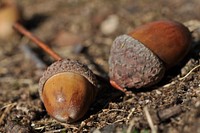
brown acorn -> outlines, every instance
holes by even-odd
[[[49,115],[61,122],[71,123],[80,120],[86,113],[91,105],[94,101],[98,92],[97,82],[96,75],[85,65],[77,61],[68,59],[63,59],[43,42],[38,38],[33,35],[28,31],[19,23],[15,23],[13,27],[18,31],[30,39],[34,42],[52,57],[57,61],[50,65],[44,73],[39,82],[39,94],[42,101]]]
[[[97,87],[96,78],[92,71],[87,68],[88,67],[82,64],[77,61],[66,59],[64,59],[62,60],[57,61],[48,67],[41,78],[39,84],[39,92],[40,96],[49,115],[58,120],[58,121],[70,123],[78,120],[83,117],[88,110],[90,106],[94,101],[97,93]]]
[[[124,88],[138,88],[147,87],[153,85],[157,83],[161,80],[164,75],[166,70],[174,66],[182,60],[188,52],[190,48],[191,40],[191,35],[187,27],[186,27],[180,23],[172,21],[166,21],[157,21],[146,24],[137,28],[127,35],[121,35],[115,39],[111,48],[109,60],[109,75],[111,84],[116,88],[120,90],[124,91]]]

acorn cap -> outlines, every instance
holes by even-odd
[[[165,67],[162,61],[150,50],[146,47],[139,41],[135,39],[128,35],[123,35],[119,36],[115,39],[111,48],[109,60],[109,74],[110,80],[114,81],[115,83],[121,87],[133,88],[137,88],[146,87],[155,84],[161,80],[164,75],[165,71]]]
[[[92,84],[95,86],[97,86],[97,81],[96,77],[92,71],[85,65],[77,61],[68,59],[64,59],[57,61],[50,65],[47,69],[43,74],[41,78],[40,77],[39,86],[39,92],[41,100],[43,100],[41,94],[42,96],[42,91],[45,83],[49,78],[56,74],[64,72],[71,72],[82,75],[83,76]]]

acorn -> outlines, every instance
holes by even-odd
[[[79,120],[85,116],[91,105],[95,100],[97,94],[99,90],[97,86],[97,82],[96,75],[85,65],[77,61],[68,59],[63,59],[43,42],[26,29],[19,23],[14,23],[13,28],[21,33],[30,39],[52,57],[57,61],[50,65],[43,74],[39,82],[39,94],[48,114],[57,120],[61,122],[71,123]]]
[[[182,24],[178,22],[172,21],[162,20],[148,23],[137,28],[128,34],[119,36],[115,39],[111,47],[109,61],[109,72],[110,82],[113,87],[120,90],[125,91],[125,87],[130,89],[135,88],[135,89],[147,87],[151,86],[159,82],[163,77],[166,71],[179,63],[183,59],[190,49],[191,45],[191,34],[187,27]]]
[[[55,62],[47,68],[47,70],[42,74],[44,75],[40,78],[39,85],[39,91],[40,97],[43,102],[48,114],[57,120],[61,122],[64,122],[69,123],[74,122],[82,118],[86,113],[89,109],[90,105],[94,102],[97,92],[97,81],[95,76],[92,71],[88,69],[88,67],[76,61],[68,59],[64,59]]]

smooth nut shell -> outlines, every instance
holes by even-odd
[[[166,21],[162,20],[164,21],[157,21],[146,24],[139,27],[133,30],[129,35],[133,37],[134,39],[138,40],[142,43],[148,48],[152,51],[165,63],[167,68],[171,68],[172,67],[182,60],[188,52],[191,46],[191,36],[190,32],[187,27],[186,27],[180,23],[172,21]]]
[[[163,76],[165,72],[165,68],[163,62],[151,51],[142,44],[142,43],[127,35],[121,35],[115,39],[111,48],[109,60],[109,74],[110,80],[115,82],[115,83],[121,87],[133,88],[137,88],[146,87],[154,84],[160,81]]]
[[[56,119],[62,122],[72,122],[76,121],[81,118],[82,118],[89,108],[94,99],[94,86],[84,77],[78,74],[77,74],[70,72],[63,72],[55,75],[49,78],[46,82],[44,86],[42,96],[43,96],[43,100],[45,107],[49,114],[50,115]]]
[[[50,115],[59,121],[64,122],[70,123],[78,120],[83,117],[88,110],[90,105],[94,102],[96,94],[97,94],[96,79],[95,75],[84,65],[76,61],[66,59],[63,60],[57,61],[47,68],[40,80],[39,86],[39,90],[40,96],[42,100],[49,115]]]

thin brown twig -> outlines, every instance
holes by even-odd
[[[62,58],[50,48],[42,41],[38,38],[32,34],[32,33],[27,30],[19,23],[15,23],[13,26],[13,28],[19,32],[24,35],[32,41],[41,48],[52,57],[56,60],[61,60]]]

